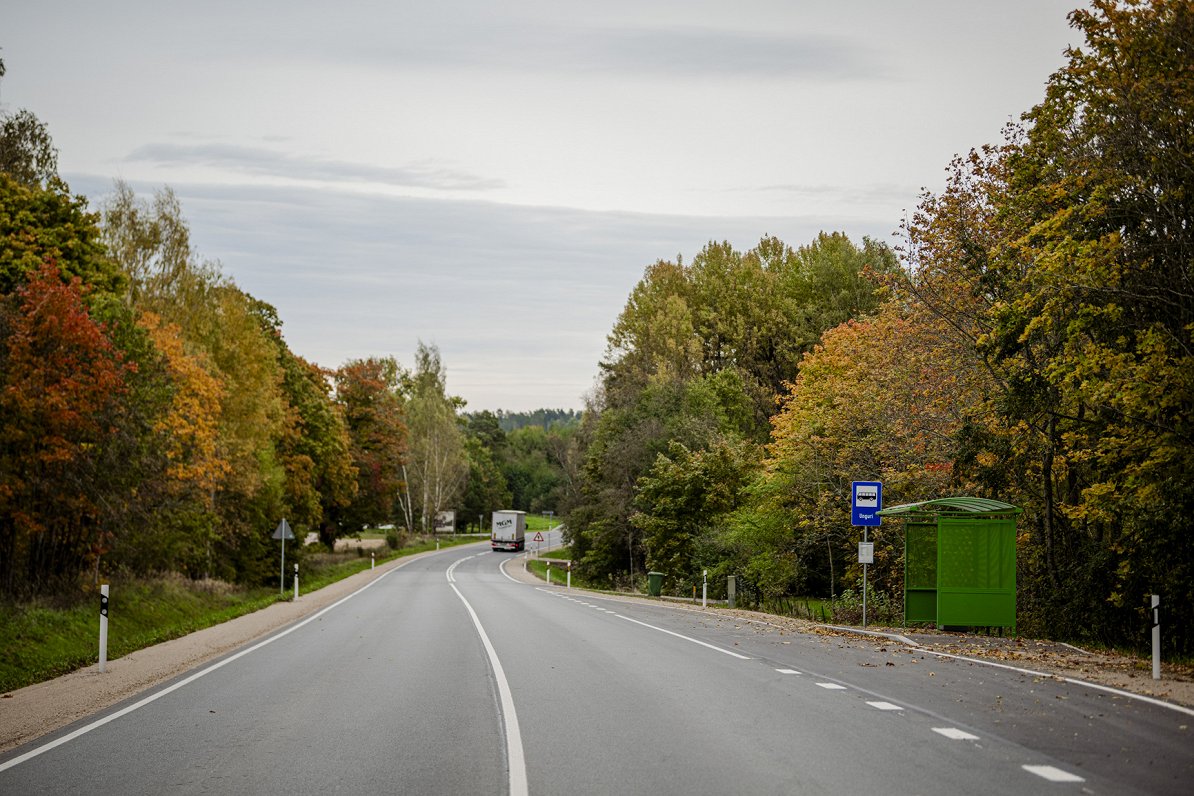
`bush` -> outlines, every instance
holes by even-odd
[[[867,588],[867,622],[885,625],[898,625],[902,623],[903,609],[901,604],[885,592]],[[830,604],[834,622],[840,624],[861,624],[863,610],[862,593],[853,589],[846,589]]]

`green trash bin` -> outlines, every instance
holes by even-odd
[[[657,597],[661,596],[662,590],[662,585],[665,573],[652,571],[648,573],[648,592],[649,596]]]

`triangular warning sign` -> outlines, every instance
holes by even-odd
[[[541,542],[545,540],[541,532],[537,532],[533,539],[533,541],[537,542]]]

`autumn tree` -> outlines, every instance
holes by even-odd
[[[346,362],[335,374],[335,393],[347,427],[352,462],[357,472],[357,491],[351,502],[345,507],[332,507],[325,513],[320,532],[321,541],[330,547],[338,534],[357,532],[366,527],[392,523],[397,515],[395,502],[403,486],[402,469],[407,448],[407,427],[403,417],[401,389],[401,370],[394,358],[371,358]]]
[[[105,479],[101,471],[115,430],[119,427],[127,367],[100,325],[91,318],[83,300],[83,288],[78,276],[64,283],[56,266],[48,262],[5,302],[0,317],[0,444],[0,587],[11,595],[51,589],[89,569],[111,545],[114,530],[105,506]]]
[[[188,226],[169,190],[160,191],[153,202],[141,200],[118,182],[116,193],[103,204],[103,239],[128,276],[124,286],[124,303],[137,313],[153,313],[177,326],[187,352],[221,384],[216,452],[228,466],[206,500],[213,507],[211,521],[200,521],[192,532],[204,536],[204,573],[239,580],[256,581],[269,576],[268,530],[277,524],[285,509],[286,472],[277,448],[286,428],[287,406],[282,390],[283,376],[271,330],[262,322],[257,301],[240,290],[214,263],[201,260],[190,245]]]
[[[1188,53],[1194,14],[1187,2],[1097,2],[1069,17],[1087,41],[1067,53],[1067,64],[1049,80],[1044,101],[1026,115],[1001,147],[983,149],[955,163],[950,184],[941,196],[927,197],[909,229],[909,248],[920,298],[973,344],[999,387],[988,404],[988,419],[965,430],[958,458],[989,489],[1015,490],[1026,509],[1021,568],[1021,624],[1032,629],[1116,643],[1140,636],[1128,630],[1143,621],[1146,594],[1158,591],[1177,611],[1175,625],[1190,628],[1194,551],[1182,519],[1190,516],[1188,491],[1179,485],[1194,468],[1194,384],[1191,380],[1194,315],[1192,278],[1190,114],[1194,107],[1194,76]],[[1188,651],[1192,636],[1180,631],[1171,637],[1174,648]]]

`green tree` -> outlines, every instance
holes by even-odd
[[[634,503],[636,510],[630,517],[630,523],[642,533],[646,568],[667,572],[670,583],[699,582],[701,568],[717,567],[721,560],[701,555],[702,550],[716,550],[716,542],[706,541],[720,536],[729,515],[743,503],[746,488],[759,459],[758,451],[750,443],[720,438],[704,450],[692,451],[677,442],[671,442],[666,453],[659,454],[647,474],[639,478]]]
[[[23,109],[13,114],[0,117],[0,169],[22,184],[32,187],[51,186],[59,183],[57,168],[58,153],[46,126],[32,112]]]
[[[616,578],[634,572],[643,559],[642,539],[628,520],[639,480],[673,441],[697,453],[723,436],[763,443],[786,383],[795,377],[801,356],[812,347],[823,331],[855,315],[871,312],[879,305],[883,281],[899,270],[893,252],[868,240],[860,250],[843,235],[822,235],[809,246],[796,251],[774,238],[765,238],[752,251],[738,252],[727,243],[709,243],[690,263],[659,261],[647,269],[610,333],[600,386],[586,414],[586,424],[577,438],[585,443],[585,464],[571,488],[567,519],[574,546],[589,574]]]
[[[12,114],[6,113],[0,114],[0,170],[26,186],[35,188],[44,187],[66,190],[58,177],[57,168],[58,153],[46,126],[32,112],[22,109]],[[6,70],[0,59],[0,78],[4,77]]]
[[[484,529],[486,519],[491,512],[512,506],[513,499],[502,470],[495,458],[494,450],[485,444],[483,438],[469,434],[464,442],[469,467],[466,486],[457,504],[458,526],[477,520],[479,529]]]
[[[56,188],[49,189],[24,184],[5,173],[0,173],[0,294],[7,295],[24,283],[29,274],[40,269],[45,262],[54,262],[66,278],[79,277],[92,291],[92,300],[99,294],[117,294],[123,291],[125,280],[116,263],[106,256],[95,216],[87,212],[87,200]]]

